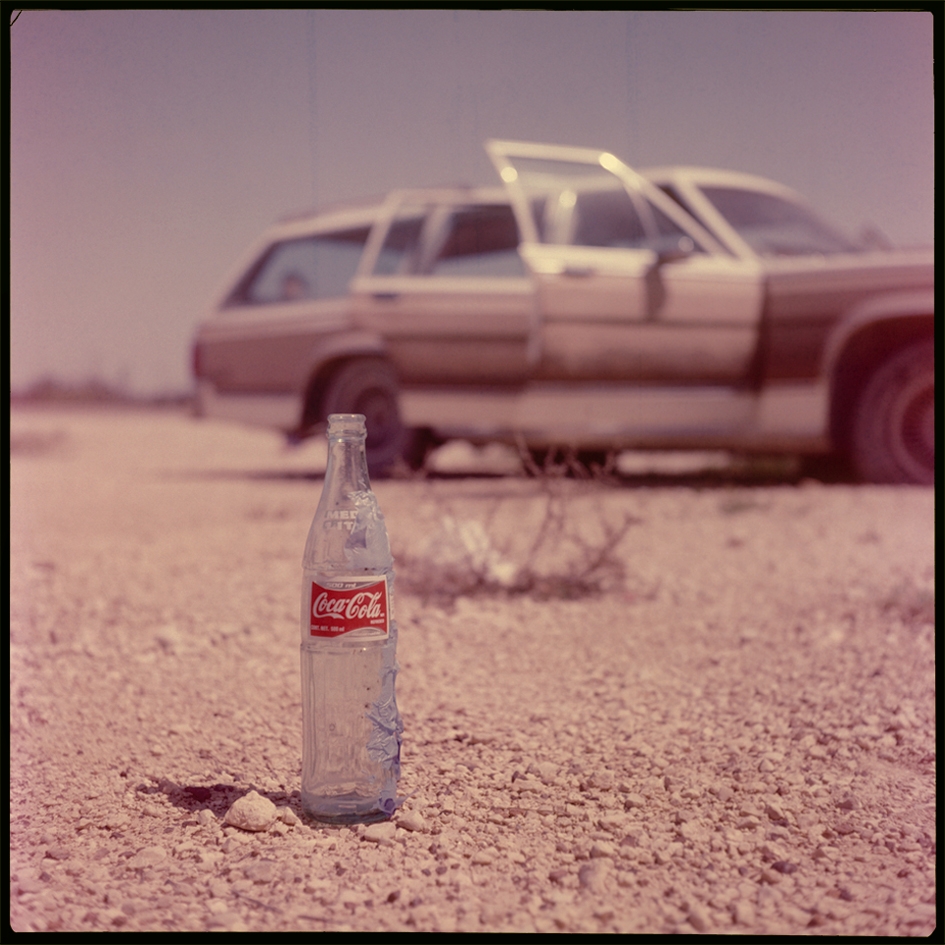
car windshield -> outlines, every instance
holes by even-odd
[[[857,246],[821,221],[803,206],[770,194],[730,187],[717,187],[707,186],[701,188],[706,198],[757,254],[764,257],[779,256],[824,255],[857,251]]]

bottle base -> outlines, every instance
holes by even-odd
[[[302,813],[307,820],[323,824],[340,826],[362,824],[369,824],[391,820],[391,814],[381,811],[377,811],[367,814],[354,813],[350,814],[337,814],[313,813],[303,809]]]
[[[376,798],[368,800],[362,796],[352,795],[340,795],[327,798],[319,798],[316,802],[302,797],[302,811],[306,818],[317,822],[337,825],[366,824],[390,820],[394,810],[394,805],[390,804],[391,810],[380,809]]]

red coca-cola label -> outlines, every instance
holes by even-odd
[[[310,624],[310,636],[335,637],[354,630],[369,628],[387,635],[389,631],[389,609],[388,586],[385,577],[370,584],[350,582],[337,582],[337,586],[328,588],[313,581],[311,591]]]

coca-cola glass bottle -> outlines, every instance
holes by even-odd
[[[334,823],[369,822],[389,818],[395,810],[402,727],[395,694],[397,628],[392,613],[393,563],[384,519],[370,484],[365,452],[365,416],[358,414],[329,415],[327,469],[322,493],[307,539],[304,555],[301,612],[301,667],[303,734],[301,797],[303,810],[317,820]]]

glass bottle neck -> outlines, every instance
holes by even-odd
[[[329,417],[328,442],[328,458],[324,490],[330,500],[338,501],[353,493],[370,491],[371,487],[366,459],[365,444],[366,439],[365,418],[357,414],[334,414]]]

